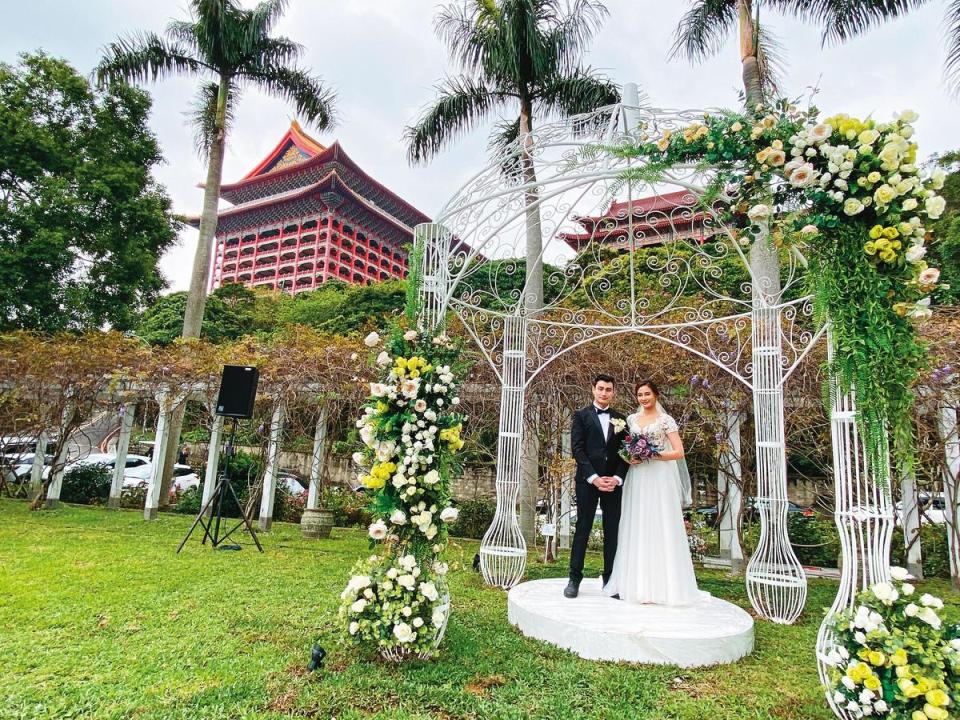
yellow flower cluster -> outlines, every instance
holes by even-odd
[[[440,440],[447,442],[449,448],[451,452],[455,453],[461,449],[465,444],[460,435],[463,426],[459,424],[450,428],[441,430],[439,434]]]
[[[867,130],[872,130],[874,124],[873,121],[864,122],[858,119],[845,114],[837,114],[822,121],[839,131],[847,140],[852,140],[856,138],[863,132]]]
[[[912,713],[911,720],[946,720],[951,716],[945,708],[950,702],[950,698],[938,683],[928,678],[913,675],[907,665],[897,667],[897,687],[904,696],[909,699],[914,699],[922,696],[925,702],[922,710],[917,710]]]
[[[664,131],[664,133],[660,140],[657,141],[656,146],[660,151],[664,151],[668,148],[671,136],[672,136],[672,131],[668,129]]]
[[[864,252],[869,256],[877,256],[881,261],[891,264],[897,260],[897,252],[902,248],[901,233],[897,227],[893,226],[885,227],[879,224],[872,227],[868,234],[871,239],[864,244]]]
[[[683,129],[683,138],[685,142],[690,143],[694,142],[708,135],[709,130],[707,126],[695,123]]]
[[[398,378],[417,378],[434,368],[425,359],[418,356],[414,356],[408,359],[403,357],[399,357],[395,358],[394,371]]]
[[[398,468],[394,462],[383,462],[373,466],[369,475],[365,475],[360,478],[364,486],[370,489],[375,490],[383,488],[388,480]]]
[[[878,676],[866,662],[850,663],[845,674],[856,684],[861,684],[868,689],[875,691],[881,688],[882,684]],[[881,657],[884,655],[879,653]]]

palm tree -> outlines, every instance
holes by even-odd
[[[272,37],[271,31],[287,7],[289,0],[265,0],[252,9],[243,9],[237,0],[189,0],[190,20],[170,22],[163,36],[146,31],[112,42],[104,49],[103,58],[94,71],[98,83],[154,81],[174,75],[184,75],[202,79],[194,115],[199,150],[208,162],[202,212],[182,333],[187,338],[199,337],[203,318],[213,241],[215,235],[225,147],[232,116],[242,88],[255,88],[289,101],[304,118],[322,130],[332,126],[334,94],[317,79],[294,65],[304,48],[284,37]],[[160,502],[166,501],[173,455],[176,451],[183,416],[181,410],[171,424],[171,449],[164,460],[165,472]]]
[[[670,57],[684,56],[692,62],[701,62],[718,53],[735,23],[737,27],[742,67],[742,79],[746,104],[750,109],[776,94],[781,72],[780,45],[759,19],[761,0],[694,0],[677,27]],[[770,0],[770,5],[781,11],[796,12],[798,6],[805,5],[804,0]]]
[[[507,111],[513,118],[499,122],[490,140],[491,151],[510,150],[521,137],[524,145],[514,163],[507,163],[504,171],[521,179],[526,187],[527,227],[525,308],[533,312],[543,307],[542,241],[536,187],[536,172],[530,153],[535,116],[571,116],[619,101],[619,89],[615,84],[581,65],[581,55],[608,12],[599,0],[576,0],[571,4],[557,0],[466,0],[442,8],[435,25],[462,74],[447,78],[437,86],[438,98],[424,110],[418,122],[404,131],[411,163],[426,162],[461,134],[494,115]]]

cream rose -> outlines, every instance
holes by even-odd
[[[416,638],[416,634],[411,626],[403,621],[394,625],[394,634],[398,641],[405,644],[411,642]]]
[[[364,339],[364,344],[369,347],[374,347],[379,344],[380,340],[380,335],[376,332],[370,332]]]

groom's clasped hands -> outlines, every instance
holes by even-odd
[[[603,477],[598,477],[593,480],[593,485],[599,490],[603,492],[611,492],[618,487],[618,483],[616,479],[610,476],[601,476]]]

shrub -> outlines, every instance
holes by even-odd
[[[86,504],[101,504],[106,502],[109,496],[112,479],[111,469],[102,464],[78,465],[64,475],[60,496],[61,501],[69,503]]]
[[[486,498],[477,498],[458,503],[457,508],[459,512],[458,519],[449,526],[449,535],[459,537],[481,539],[492,522],[496,508],[496,501]]]
[[[306,493],[292,493],[285,485],[281,484],[277,486],[274,502],[274,520],[284,522],[297,523],[301,520],[307,497]]]
[[[931,577],[950,578],[950,569],[947,526],[928,523],[921,524],[920,538],[923,572],[925,577]],[[906,567],[906,553],[902,526],[894,529],[891,550],[891,560],[894,565]]]
[[[799,561],[803,565],[826,567],[837,567],[840,548],[838,531],[833,519],[817,515],[806,516],[801,513],[789,513],[787,522],[790,541]]]
[[[176,503],[173,508],[174,512],[193,515],[197,515],[201,508],[202,495],[201,486],[197,486],[188,488],[177,495]]]
[[[133,487],[122,487],[120,504],[122,508],[141,509],[145,506],[146,500],[147,486],[147,482],[142,482]]]
[[[323,506],[334,514],[334,526],[339,527],[347,527],[360,526],[365,527],[372,522],[372,513],[368,510],[369,499],[365,494],[352,492],[348,489],[338,486],[333,486],[326,489],[323,496]]]

